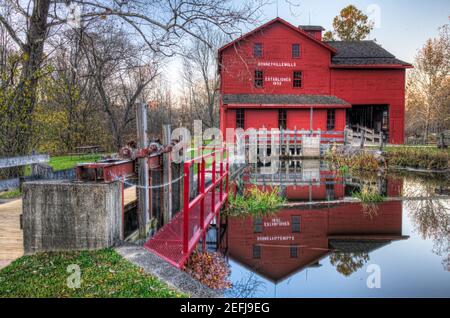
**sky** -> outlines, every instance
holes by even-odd
[[[340,10],[348,5],[353,4],[376,22],[376,27],[371,34],[370,39],[376,39],[379,44],[399,58],[412,63],[417,51],[425,42],[428,38],[435,37],[438,33],[438,28],[449,22],[450,10],[450,0],[362,0],[354,1],[332,0],[300,0],[300,6],[290,8],[285,0],[278,0],[279,16],[294,25],[307,24],[320,25],[328,30],[332,30],[332,20],[338,14]],[[274,4],[263,10],[267,21],[276,17],[276,0],[274,0]]]
[[[375,23],[375,28],[368,39],[374,39],[382,46],[401,60],[412,63],[417,52],[429,38],[437,37],[439,27],[449,22],[450,10],[450,0],[356,0],[352,1],[342,0],[278,0],[278,16],[295,25],[305,24],[320,25],[328,30],[332,30],[332,19],[339,14],[340,10],[352,3],[370,17]],[[178,91],[180,80],[180,63],[175,60],[170,63],[168,70],[169,76],[168,80]],[[272,4],[265,7],[263,11],[262,23],[277,17],[277,0],[273,0]],[[289,6],[289,2],[301,3],[299,6]]]

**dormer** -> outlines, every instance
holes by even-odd
[[[322,41],[322,33],[325,29],[321,26],[307,25],[300,25],[299,28],[306,32],[309,35],[317,40]]]

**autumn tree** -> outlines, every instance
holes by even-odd
[[[423,136],[424,143],[428,141],[429,133],[433,131],[438,132],[450,128],[450,28],[448,24],[440,29],[439,36],[433,39],[429,39],[419,51],[415,59],[414,68],[409,74],[407,84],[406,110],[407,114],[407,118],[411,120],[408,124],[407,131],[423,131]]]
[[[38,88],[38,101],[34,114],[34,128],[35,132],[33,140],[37,145],[36,149],[41,152],[54,153],[62,153],[73,152],[76,146],[91,144],[97,144],[108,150],[107,126],[103,123],[108,122],[102,109],[97,89],[89,68],[83,48],[86,28],[68,30],[49,43],[53,53],[51,57],[47,58],[47,64],[53,66],[49,76],[40,81]]]
[[[360,41],[365,39],[370,33],[374,29],[374,24],[363,12],[353,5],[349,5],[341,10],[339,15],[334,18],[333,23],[333,27],[334,31],[327,31],[324,35],[324,40],[329,41],[333,40],[337,38],[343,41]]]
[[[129,1],[99,0],[86,1],[82,0],[61,1],[55,0],[32,0],[26,1],[0,0],[0,7],[11,9],[10,14],[0,9],[0,26],[14,43],[22,59],[17,69],[20,74],[14,86],[9,104],[2,116],[11,120],[14,125],[10,131],[15,142],[6,148],[0,150],[0,155],[10,155],[25,154],[30,151],[33,127],[33,114],[37,101],[37,91],[39,79],[46,74],[41,69],[50,52],[45,50],[50,38],[56,36],[66,28],[74,27],[95,21],[99,23],[106,22],[123,27],[132,41],[143,44],[156,53],[169,56],[181,51],[181,43],[188,37],[193,37],[206,42],[203,35],[205,28],[215,27],[229,34],[238,34],[243,23],[251,23],[254,15],[265,2],[260,0],[251,0],[244,3],[236,3],[231,0],[177,0],[147,1],[133,0]]]

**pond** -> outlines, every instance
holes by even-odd
[[[380,176],[345,175],[332,170],[326,163],[317,161],[282,162],[277,173],[269,174],[262,173],[262,167],[248,166],[234,184],[237,192],[250,187],[271,190],[275,188],[286,198],[288,206],[267,217],[223,217],[220,234],[208,232],[208,236],[213,242],[216,236],[220,244],[215,245],[229,264],[232,287],[224,292],[229,297],[450,297],[450,199],[447,195],[449,184],[444,176],[401,174],[390,174],[386,177]],[[385,197],[384,202],[363,204],[355,201],[353,194],[365,186],[374,189]]]

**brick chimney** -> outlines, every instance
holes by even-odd
[[[301,25],[298,27],[307,33],[311,36],[320,41],[322,41],[322,33],[325,29],[321,26],[307,25]]]

